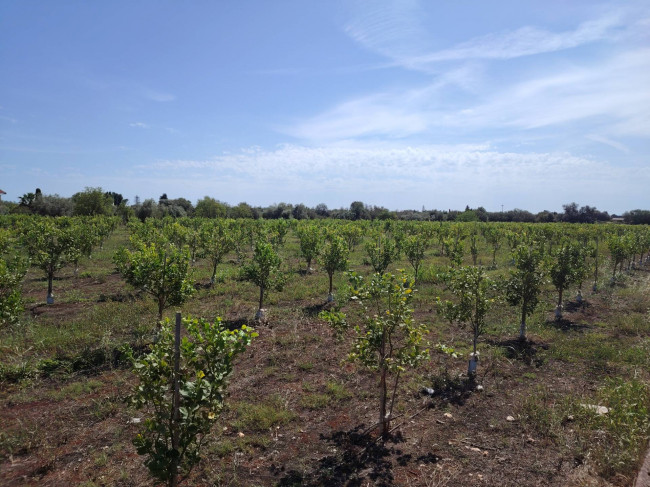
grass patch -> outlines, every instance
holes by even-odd
[[[314,364],[311,362],[304,362],[299,364],[298,363],[298,368],[302,371],[306,372],[310,371],[314,368]]]
[[[275,426],[286,424],[290,422],[296,417],[295,413],[288,409],[286,402],[279,395],[274,395],[261,403],[239,402],[234,405],[234,409],[236,413],[236,418],[232,425],[238,430],[243,431],[266,431]]]
[[[634,472],[650,438],[650,387],[636,379],[626,381],[620,378],[607,379],[604,386],[599,390],[598,399],[609,408],[609,413],[605,415],[592,415],[591,420],[586,424],[596,433],[592,436],[596,452],[594,457],[602,476],[612,479],[617,473],[626,474]]]
[[[301,406],[307,409],[315,410],[322,409],[326,408],[329,404],[331,400],[331,396],[326,394],[311,393],[302,396],[301,401]]]
[[[329,396],[333,399],[337,401],[342,401],[350,398],[353,395],[346,389],[345,385],[332,381],[328,381],[326,387],[326,391]]]
[[[75,382],[67,385],[60,389],[50,393],[51,398],[58,401],[66,399],[74,399],[93,392],[100,388],[104,385],[101,381],[93,380]]]
[[[545,387],[539,387],[528,396],[520,411],[520,418],[526,428],[544,438],[548,438],[561,445],[572,444],[579,445],[585,458],[591,458],[597,467],[600,475],[607,479],[620,475],[633,475],[650,439],[650,388],[638,379],[625,380],[620,378],[609,378],[593,398],[558,397]],[[605,414],[599,414],[587,405],[605,406],[609,411]]]

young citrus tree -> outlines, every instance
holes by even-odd
[[[81,257],[90,257],[92,253],[93,247],[99,243],[99,238],[96,226],[93,222],[86,221],[78,219],[76,223],[71,229],[73,242],[72,241],[72,246],[74,249],[70,256],[74,265],[74,274],[77,278],[79,266],[79,261]]]
[[[410,305],[413,295],[413,282],[403,272],[399,277],[392,274],[373,274],[367,280],[355,273],[350,273],[350,296],[363,310],[363,317],[360,322],[351,326],[348,322],[345,314],[339,311],[323,311],[320,316],[328,322],[339,336],[351,330],[354,342],[349,358],[377,372],[379,377],[379,422],[382,438],[386,438],[389,433],[400,374],[408,367],[414,367],[428,357],[428,351],[425,347],[424,337],[427,331],[426,327],[414,321],[412,315],[413,311]],[[389,377],[393,377],[392,396],[389,401],[388,393]]]
[[[331,303],[334,299],[333,294],[333,276],[336,271],[343,271],[347,269],[348,263],[348,256],[349,252],[346,244],[342,237],[331,233],[327,238],[319,258],[321,266],[325,269],[329,278],[329,288],[327,301]]]
[[[449,237],[443,240],[443,245],[445,250],[445,254],[450,260],[451,265],[454,267],[458,267],[462,266],[464,251],[463,239],[458,235],[455,237]]]
[[[339,230],[341,236],[345,239],[349,252],[353,252],[357,245],[362,242],[363,235],[363,231],[358,223],[345,223]]]
[[[414,270],[414,282],[417,283],[420,267],[425,255],[426,250],[430,243],[429,239],[423,234],[415,234],[417,235],[412,235],[405,238],[402,245],[404,252]]]
[[[520,306],[521,314],[520,331],[519,340],[526,341],[526,320],[534,311],[538,304],[540,295],[544,281],[544,271],[543,266],[544,262],[543,245],[536,244],[532,245],[521,244],[513,252],[513,258],[515,262],[515,268],[510,270],[510,276],[506,283],[506,299],[511,306]]]
[[[483,227],[483,235],[486,241],[492,248],[492,262],[491,267],[495,270],[497,266],[496,261],[496,255],[500,247],[500,243],[502,239],[503,235],[502,229],[494,225],[491,224]]]
[[[179,483],[179,475],[187,476],[194,465],[199,461],[202,444],[223,409],[228,378],[232,372],[234,359],[243,352],[257,334],[244,325],[240,329],[229,331],[222,324],[219,317],[214,324],[202,319],[183,319],[188,334],[181,339],[179,356],[175,357],[173,324],[167,319],[162,325],[158,342],[153,345],[150,353],[137,359],[130,350],[126,350],[139,382],[131,398],[136,407],[145,411],[146,415],[141,432],[132,440],[139,454],[147,456],[145,463],[154,477],[172,487]],[[174,383],[178,383],[178,405],[174,400]],[[177,373],[174,365],[178,359]]]
[[[478,339],[485,332],[487,312],[495,300],[490,296],[495,284],[488,278],[481,267],[465,266],[451,270],[445,277],[447,287],[458,299],[454,302],[437,298],[437,311],[451,322],[457,322],[470,327],[473,334],[473,349],[468,368],[469,377],[475,377],[476,367],[478,361],[477,346]]]
[[[21,243],[27,251],[33,265],[43,270],[48,280],[47,303],[54,304],[53,287],[53,280],[56,272],[75,258],[76,249],[74,235],[74,227],[69,225],[66,219],[50,219],[34,217],[24,221],[21,233]]]
[[[235,246],[234,241],[224,220],[208,221],[202,226],[199,233],[201,248],[210,261],[212,266],[212,272],[210,280],[211,286],[215,281],[217,267],[222,261],[226,254],[233,250]]]
[[[243,279],[255,283],[259,288],[259,304],[255,319],[264,320],[263,302],[265,294],[272,289],[281,290],[285,282],[285,275],[280,271],[281,260],[271,243],[259,240],[255,243],[255,247],[252,259],[245,263],[242,268],[241,274]]]
[[[306,259],[307,266],[306,273],[312,272],[311,265],[312,260],[318,256],[323,240],[320,228],[313,224],[305,224],[297,228],[297,234],[299,239],[301,255]]]
[[[21,294],[21,284],[28,266],[26,260],[19,258],[13,258],[8,255],[12,242],[11,234],[8,230],[0,229],[0,330],[6,325],[18,322],[20,314],[23,310],[23,306]]]
[[[558,320],[562,318],[563,296],[564,291],[572,284],[582,281],[586,273],[586,268],[583,256],[584,250],[583,246],[578,243],[566,241],[552,254],[552,259],[550,267],[550,274],[551,280],[558,294],[558,301],[555,315]]]
[[[391,263],[394,261],[397,256],[396,248],[394,243],[391,239],[380,234],[374,241],[366,242],[365,249],[375,273],[383,274]]]
[[[179,249],[173,245],[161,245],[153,242],[148,244],[140,242],[133,251],[123,247],[116,252],[114,259],[117,269],[125,280],[134,287],[140,289],[154,297],[158,306],[158,316],[159,326],[165,309],[171,306],[179,305],[186,301],[195,291],[193,284],[190,278],[190,259],[189,252],[185,249]]]
[[[620,263],[620,272],[623,272],[623,263],[629,253],[629,250],[626,244],[626,241],[623,236],[616,235],[612,235],[607,239],[607,243],[613,265],[613,270],[611,280],[614,284],[616,277],[616,271]]]

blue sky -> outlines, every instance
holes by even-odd
[[[277,202],[348,206],[354,199],[394,209],[462,209],[467,205],[495,210],[512,208],[561,210],[562,204],[574,201],[614,212],[650,207],[650,4],[646,1],[613,2],[559,1],[324,1],[103,1],[0,1],[0,185],[9,201],[40,186],[44,193],[69,196],[87,186],[118,192],[129,198],[185,197],[194,202],[206,195],[234,204],[241,201],[264,206]]]

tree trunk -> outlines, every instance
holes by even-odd
[[[478,358],[477,355],[477,341],[478,337],[475,332],[473,339],[473,351],[472,355],[468,364],[468,377],[472,380],[475,378]]]
[[[381,427],[381,433],[383,441],[388,438],[389,428],[390,423],[386,416],[387,390],[386,376],[387,374],[387,366],[385,360],[386,337],[384,332],[382,335],[382,339],[380,353],[380,403],[379,420]]]
[[[213,264],[213,271],[211,276],[210,283],[212,285],[214,285],[215,281],[216,273],[216,269],[218,264],[219,263],[215,262]]]
[[[53,273],[51,272],[49,273],[48,274],[48,283],[47,300],[47,304],[54,304],[53,289]]]
[[[525,310],[527,302],[522,305],[522,312],[520,329],[520,333],[519,340],[522,341],[526,341],[526,315]]]
[[[389,428],[390,422],[387,420],[386,415],[387,390],[386,377],[387,370],[385,365],[382,360],[382,364],[380,370],[380,403],[379,420],[381,427],[381,431],[382,439],[387,439]]]
[[[259,305],[259,306],[260,311],[263,307],[264,288],[264,286],[260,286]]]

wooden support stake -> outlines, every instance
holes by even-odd
[[[179,446],[180,396],[180,386],[179,382],[180,368],[180,342],[181,320],[181,313],[176,311],[175,320],[174,360],[173,367],[174,367],[173,378],[173,392],[172,433],[172,449],[176,452],[172,461],[170,483],[170,487],[176,487],[178,483],[178,466]]]

